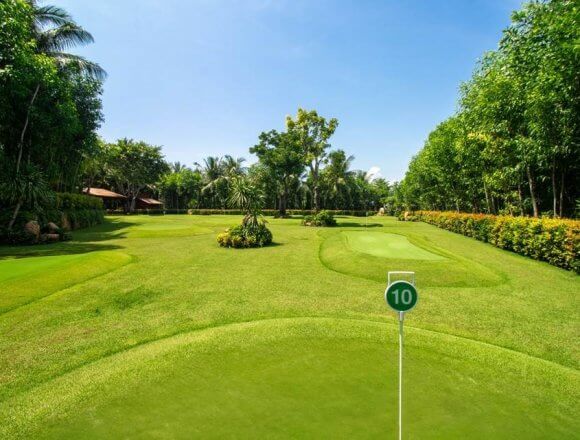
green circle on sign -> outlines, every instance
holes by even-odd
[[[386,301],[391,308],[398,312],[405,312],[411,310],[416,304],[418,300],[418,294],[414,285],[406,281],[397,281],[390,284],[385,291],[385,297]]]

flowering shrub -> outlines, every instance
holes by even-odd
[[[272,234],[264,222],[260,222],[257,226],[239,225],[228,229],[224,232],[217,235],[217,240],[220,246],[224,247],[241,248],[262,247],[272,243]]]
[[[515,252],[538,260],[545,261],[553,265],[580,273],[580,221],[574,220],[569,220],[487,215],[483,214],[467,214],[451,212],[423,211],[417,211],[416,215],[421,221],[492,244],[497,247]]]

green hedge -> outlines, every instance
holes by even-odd
[[[492,244],[497,247],[515,252],[541,261],[545,261],[553,265],[580,273],[580,221],[554,219],[487,215],[481,214],[466,214],[451,212],[421,211],[414,213],[420,220],[448,230]]]
[[[56,198],[56,204],[54,209],[49,209],[39,214],[39,219],[42,223],[53,222],[62,227],[67,227],[72,230],[94,226],[103,222],[105,213],[103,202],[101,198],[73,193],[57,193]]]
[[[145,214],[149,215],[160,214],[179,214],[202,215],[243,215],[242,211],[238,209],[173,209],[155,210],[140,209],[135,210],[134,214]],[[328,210],[326,211],[334,215],[339,215],[364,217],[367,211],[343,210]],[[315,214],[313,210],[297,210],[291,209],[286,211],[288,215],[302,216]],[[266,216],[277,216],[280,211],[273,209],[265,209],[261,212]],[[123,210],[109,210],[108,214],[124,214]],[[369,211],[367,215],[371,216],[377,213]]]
[[[12,209],[0,209],[0,243],[19,244],[31,244],[35,241],[23,232],[24,226],[28,221],[37,221],[42,230],[46,229],[47,224],[52,222],[64,230],[73,230],[93,226],[103,222],[105,213],[103,203],[101,199],[80,194],[68,193],[57,193],[54,203],[35,212],[24,209],[19,212],[12,231],[7,231],[7,225],[12,215]]]
[[[66,211],[81,210],[104,210],[104,207],[102,199],[81,194],[71,193],[56,193],[56,210]]]

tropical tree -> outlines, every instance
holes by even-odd
[[[135,210],[136,201],[142,194],[145,189],[154,190],[154,185],[159,182],[162,175],[168,171],[168,166],[164,160],[161,151],[161,147],[150,145],[142,141],[136,141],[127,138],[118,140],[117,143],[109,145],[110,152],[109,157],[111,174],[110,178],[118,192],[127,197],[126,211],[131,212]]]
[[[268,132],[262,132],[259,137],[259,143],[250,149],[251,153],[256,154],[260,161],[269,171],[273,181],[277,183],[275,186],[277,195],[279,199],[279,205],[278,207],[280,216],[286,216],[290,189],[293,181],[298,178],[302,174],[305,167],[304,162],[304,153],[298,137],[295,132],[277,132],[275,129]]]
[[[320,116],[315,110],[309,111],[299,108],[296,117],[287,116],[286,121],[286,125],[287,131],[297,138],[302,146],[306,165],[309,167],[312,186],[312,194],[314,211],[318,211],[320,207],[320,183],[319,179],[321,167],[330,146],[328,142],[338,126],[338,121],[335,117],[327,121],[324,117]]]
[[[354,180],[350,179],[355,173],[349,169],[355,158],[353,155],[347,156],[343,149],[329,152],[326,163],[326,166],[322,172],[321,177],[324,196],[326,202],[325,206],[331,205],[336,207],[345,208],[350,204],[350,197],[352,196],[350,183]]]
[[[89,61],[73,56],[67,56],[65,49],[90,40],[63,10],[54,7],[42,6],[28,0],[5,0],[0,3],[0,102],[0,147],[6,167],[13,170],[0,176],[0,183],[11,185],[20,181],[15,187],[25,188],[32,178],[44,180],[37,185],[55,190],[76,190],[81,174],[81,164],[96,144],[96,130],[102,120],[100,97],[103,71]],[[28,205],[32,209],[32,198],[26,198],[21,191],[21,198],[13,202],[2,203],[12,209],[12,218],[17,217],[21,207]]]
[[[236,176],[231,181],[231,189],[228,203],[229,201],[230,206],[241,209],[244,213],[244,217],[242,223],[243,227],[247,227],[251,229],[259,226],[261,214],[261,210],[263,206],[264,199],[264,195],[257,186],[253,184],[250,179],[244,176]]]

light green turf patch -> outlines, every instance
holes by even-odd
[[[0,260],[0,313],[3,313],[89,279],[103,274],[129,263],[132,259],[129,255],[116,251],[100,251],[81,254],[29,257]]]
[[[322,234],[325,238],[320,248],[320,261],[329,268],[338,272],[384,283],[388,271],[406,270],[416,272],[419,286],[473,287],[494,285],[502,282],[501,276],[478,263],[464,258],[460,255],[446,252],[423,237],[412,235],[412,241],[406,236],[392,233],[362,231],[326,231]]]
[[[342,234],[348,246],[354,251],[369,254],[377,257],[395,259],[408,259],[438,261],[445,260],[445,257],[428,251],[411,243],[405,235],[377,232],[355,231],[344,231]]]
[[[55,380],[21,398],[13,399],[0,408],[2,419],[20,421],[19,425],[5,425],[4,435],[54,439],[146,438],[225,438],[234,434],[239,438],[395,438],[397,406],[397,362],[396,326],[373,322],[353,320],[296,318],[229,325],[180,335],[150,343],[104,359]],[[577,390],[564,388],[563,383],[579,384],[577,372],[500,348],[444,335],[411,328],[407,332],[405,400],[406,437],[424,439],[447,438],[502,439],[525,438],[572,438],[580,427],[575,417]],[[83,390],[82,394],[71,392],[71,388]]]

